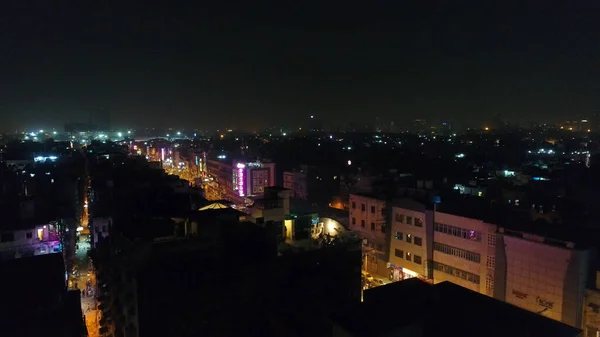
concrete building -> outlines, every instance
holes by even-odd
[[[237,160],[238,161],[229,161],[223,158],[216,159],[209,159],[206,161],[207,173],[214,183],[215,187],[214,193],[207,191],[207,196],[209,193],[218,195],[218,199],[225,199],[233,202],[237,204],[241,204],[245,203],[245,198],[263,195],[266,187],[276,186],[275,173],[275,164],[270,162]]]
[[[596,337],[600,336],[600,272],[596,271],[595,279],[595,283],[591,288],[586,290],[585,301],[583,311],[583,315],[584,322],[583,327],[585,336]]]
[[[364,257],[363,264],[363,269],[380,275],[384,275],[389,272],[387,267],[389,251],[389,236],[387,208],[387,204],[386,200],[367,194],[350,194],[350,208],[349,217],[350,229],[356,233],[361,238],[363,245],[363,253]]]
[[[494,285],[486,280],[494,280],[495,239],[496,226],[480,220],[439,212],[433,210],[433,278],[436,283],[449,281],[480,293],[493,296]]]
[[[584,301],[588,271],[593,254],[592,250],[577,245],[573,242],[555,239],[525,232],[500,228],[498,233],[499,237],[496,264],[496,272],[505,275],[505,294],[496,292],[497,296],[509,303],[575,327],[583,327],[583,315]]]
[[[43,255],[62,252],[62,246],[60,240],[60,235],[57,223],[54,222],[44,225],[31,226],[31,228],[25,228],[29,226],[23,226],[10,230],[6,229],[0,231],[0,259],[11,259],[32,256]]]
[[[433,226],[427,226],[426,221],[426,209],[425,205],[409,199],[395,200],[392,204],[390,250],[389,256],[390,268],[390,279],[397,281],[413,277],[417,277],[428,280],[432,279],[431,263],[432,259],[432,249],[431,230],[427,231]]]

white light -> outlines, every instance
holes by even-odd
[[[283,136],[287,136],[287,132],[286,134],[284,131]]]
[[[44,133],[44,130],[39,130],[39,133]]]
[[[131,131],[128,131],[128,134],[131,134]]]
[[[118,137],[122,137],[122,133],[120,131],[118,134]]]
[[[58,133],[55,131],[52,133],[55,135]]]
[[[80,227],[77,227],[77,231],[79,232],[83,231],[83,227],[82,226],[78,226]]]
[[[177,135],[181,135],[181,132],[177,132]]]
[[[348,160],[347,164],[350,166],[352,163],[352,161],[350,160]]]

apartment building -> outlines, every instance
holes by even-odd
[[[499,228],[498,234],[500,243],[497,255],[496,272],[505,275],[505,297],[500,299],[517,306],[575,327],[582,327],[587,278],[591,261],[593,257],[593,251],[584,246],[581,247],[570,241],[560,240],[526,232]]]
[[[494,290],[494,282],[496,226],[480,220],[434,211],[433,216],[433,240],[432,244],[433,252],[433,278],[436,283],[448,281],[489,296],[493,296]]]
[[[351,194],[349,199],[350,203],[349,219],[350,229],[356,233],[362,239],[364,260],[363,267],[367,271],[384,275],[388,272],[387,267],[389,251],[389,231],[387,227],[387,202],[382,198],[367,194]]]
[[[426,221],[426,206],[410,199],[401,199],[393,201],[392,205],[390,241],[390,251],[389,256],[390,268],[389,273],[392,280],[397,281],[413,277],[417,277],[427,280],[432,280],[431,266],[432,256],[432,249],[431,230],[431,226],[427,226]]]
[[[596,271],[595,282],[594,286],[586,290],[585,302],[583,310],[584,320],[583,327],[585,336],[598,337],[600,336],[600,271]]]

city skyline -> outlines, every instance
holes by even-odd
[[[268,125],[302,125],[311,114],[330,124],[354,121],[361,123],[373,121],[375,116],[400,122],[417,118],[481,125],[500,113],[506,121],[525,123],[531,120],[552,121],[567,119],[578,114],[584,117],[597,112],[598,101],[594,94],[600,89],[597,62],[600,51],[589,32],[598,31],[591,6],[567,4],[550,8],[473,3],[468,9],[447,5],[404,4],[352,7],[297,5],[292,9],[275,8],[264,3],[245,7],[213,4],[205,8],[193,2],[179,1],[160,7],[132,2],[112,8],[102,5],[93,9],[83,4],[67,7],[44,4],[32,8],[22,5],[8,5],[2,12],[2,61],[5,66],[0,81],[0,123],[2,131],[10,131],[32,125],[62,125],[68,122],[85,122],[88,111],[108,106],[112,124],[152,127],[168,124],[175,128],[190,126],[206,129],[227,127],[252,129]]]

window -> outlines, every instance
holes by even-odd
[[[382,224],[380,228],[381,229],[381,233],[386,233],[386,225],[384,224]]]
[[[366,224],[365,220],[361,220],[361,227],[364,228],[366,227]]]
[[[434,262],[433,265],[434,270],[466,280],[475,284],[480,284],[480,276],[471,273],[463,270],[442,264],[443,263]]]
[[[496,235],[494,234],[488,234],[488,246],[493,247],[495,247],[496,241]]]
[[[409,252],[407,252],[406,255],[406,260],[408,261],[412,261],[411,257],[411,253]]]
[[[354,201],[353,200],[351,204],[352,206],[351,205],[352,209],[356,209],[356,202]]]
[[[26,236],[27,239],[31,239],[32,237],[32,232],[28,232],[27,231]]]
[[[383,245],[381,244],[376,244],[376,250],[381,251],[383,251]]]
[[[395,219],[397,222],[404,223],[404,218],[405,218],[403,214],[399,214],[397,213],[395,217]]]
[[[415,227],[423,227],[423,223],[422,219],[418,218],[414,218],[414,223]]]
[[[413,218],[409,216],[407,216],[406,219],[406,224],[411,225],[413,224]]]
[[[408,243],[412,243],[412,236],[411,234],[407,234],[406,237],[406,242]]]
[[[415,255],[414,254],[413,261],[415,263],[421,265],[422,263],[422,261],[421,256]]]
[[[375,214],[375,210],[376,210],[375,206],[371,206],[371,213],[374,214]]]
[[[372,222],[371,225],[371,230],[375,230],[376,225],[375,227],[375,223]]]
[[[436,242],[434,242],[433,247],[434,251],[437,251],[446,254],[455,256],[476,263],[480,263],[481,255],[478,253],[473,252],[458,248]]]
[[[361,211],[364,212],[366,211],[366,204],[362,203],[364,204],[361,204]]]
[[[418,237],[414,237],[414,244],[418,246],[422,246],[422,238]]]
[[[352,225],[355,225],[356,223],[356,218],[352,217]]]
[[[6,233],[2,233],[0,236],[0,242],[10,242],[14,241],[14,233],[12,232],[8,232]]]
[[[403,240],[403,233],[398,231],[396,231],[395,234],[395,239],[399,240]]]
[[[395,256],[399,258],[404,258],[404,253],[403,251],[399,249],[395,249]]]
[[[491,269],[495,269],[495,256],[488,256],[487,259],[486,264],[487,268]]]
[[[487,291],[489,295],[493,295],[494,287],[494,280],[492,276],[491,275],[487,275],[486,278],[486,291]]]
[[[434,223],[434,231],[450,235],[457,237],[474,241],[480,242],[482,238],[481,232],[465,229],[444,224],[438,223]]]

